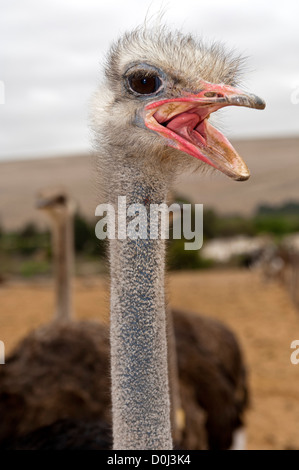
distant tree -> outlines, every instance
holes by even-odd
[[[31,238],[36,236],[37,234],[38,236],[39,231],[36,226],[33,222],[30,222],[26,224],[24,228],[21,229],[19,233],[20,237],[25,238]]]
[[[203,220],[203,234],[205,239],[215,238],[217,235],[218,216],[214,210],[212,209],[204,209]]]
[[[74,232],[75,236],[74,238],[75,252],[82,253],[90,255],[104,256],[105,252],[105,242],[96,238],[95,231],[95,222],[94,224],[90,222],[81,214],[77,213],[74,219]]]
[[[270,215],[268,214],[275,215],[299,215],[299,202],[297,201],[288,201],[280,205],[269,205],[265,204],[261,205],[257,208],[256,213],[257,216],[262,215]]]
[[[74,226],[75,238],[74,243],[76,252],[83,252],[86,247],[86,245],[90,239],[91,235],[91,228],[87,221],[80,213],[76,213],[74,220]]]

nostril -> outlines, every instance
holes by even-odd
[[[203,95],[206,97],[223,97],[223,94],[215,92],[209,91],[211,92],[207,92]]]

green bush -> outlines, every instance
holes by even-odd
[[[39,231],[34,223],[30,222],[26,224],[24,228],[20,230],[19,235],[22,238],[32,238],[38,235],[39,233]]]
[[[185,250],[184,243],[188,240],[182,239],[178,239],[174,240],[170,240],[167,253],[167,265],[168,269],[173,270],[180,270],[184,269],[188,270],[210,268],[213,264],[213,262],[209,260],[203,259],[200,256],[200,250]]]
[[[292,216],[274,215],[266,215],[264,216],[259,216],[255,217],[254,221],[255,233],[258,234],[262,233],[267,234],[269,233],[278,236],[286,235],[290,233],[295,233],[293,232],[299,231],[299,217],[297,218]]]
[[[87,221],[80,213],[76,213],[74,220],[74,228],[75,238],[74,242],[75,246],[75,251],[78,253],[83,253],[94,256],[105,256],[105,241],[97,239],[95,233],[95,228],[96,222],[92,223]]]
[[[45,261],[28,260],[21,263],[19,269],[19,274],[26,278],[29,278],[33,276],[46,274],[50,273],[51,267],[50,263],[46,261]]]

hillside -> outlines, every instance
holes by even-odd
[[[234,212],[249,214],[261,203],[269,203],[274,204],[289,200],[299,200],[298,178],[299,172],[299,138],[235,141],[234,146],[243,157],[251,170],[251,178],[245,183],[234,182],[218,172],[214,172],[204,176],[196,174],[184,177],[175,189],[177,193],[193,201],[216,209],[223,213]],[[63,185],[73,194],[81,211],[92,219],[97,203],[95,179],[93,169],[93,158],[88,155],[47,158],[23,161],[5,162],[0,163],[0,223],[7,228],[16,228],[31,220],[43,225],[43,218],[34,208],[34,198],[37,191],[45,186],[58,185]]]

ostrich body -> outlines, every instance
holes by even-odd
[[[35,450],[84,449],[106,449],[112,447],[111,431],[110,350],[108,326],[89,321],[74,322],[69,308],[72,303],[71,292],[72,262],[66,270],[59,261],[73,258],[72,243],[68,246],[64,240],[73,241],[71,220],[74,204],[64,192],[54,190],[41,192],[36,205],[47,213],[54,225],[55,245],[53,249],[56,269],[53,274],[65,281],[56,290],[56,314],[53,322],[30,333],[7,358],[6,366],[0,370],[0,449],[31,449]],[[234,430],[240,425],[246,402],[246,386],[243,366],[237,341],[225,326],[207,318],[195,316],[187,312],[173,311],[167,308],[168,365],[170,381],[172,435],[176,447],[187,449],[228,448],[231,444]],[[207,338],[213,339],[214,349],[205,343]],[[212,378],[211,382],[205,379],[207,370]],[[211,327],[215,322],[219,328]]]
[[[26,448],[35,450],[49,448],[58,449],[65,445],[67,435],[69,448],[96,446],[100,449],[112,449],[111,387],[109,370],[110,362],[110,348],[108,327],[98,322],[57,322],[46,325],[31,333],[17,346],[7,359],[5,367],[0,369],[0,448]],[[176,448],[188,450],[201,449],[226,449],[231,448],[235,431],[243,425],[243,416],[247,403],[247,388],[245,371],[241,352],[234,334],[219,321],[180,310],[172,310],[174,340],[176,347],[178,386],[174,374],[176,364],[170,368],[171,400],[174,414],[173,423],[173,440]],[[100,440],[93,440],[97,422]],[[78,435],[82,437],[80,445]]]
[[[248,168],[224,136],[208,123],[210,113],[230,104],[264,109],[264,103],[254,95],[247,95],[234,87],[240,62],[224,54],[222,49],[214,45],[208,48],[188,37],[159,30],[140,29],[126,35],[112,47],[105,70],[105,80],[94,101],[93,123],[99,155],[98,164],[103,176],[103,194],[105,201],[111,203],[118,217],[118,197],[126,196],[127,209],[134,204],[143,205],[150,216],[150,204],[166,204],[168,192],[178,175],[186,169],[197,169],[208,163],[236,180],[246,180],[249,176]],[[165,244],[163,239],[125,237],[120,227],[121,238],[110,240],[111,292],[111,329],[112,401],[114,449],[172,449],[167,361],[164,278],[165,262]],[[131,219],[128,214],[124,223],[129,226]],[[151,229],[147,223],[147,236]]]
[[[69,263],[68,270],[63,269],[65,279],[60,290],[56,290],[57,315],[55,321],[32,332],[19,344],[7,359],[6,367],[0,370],[0,449],[54,449],[106,449],[112,447],[111,430],[110,363],[110,346],[107,326],[96,322],[73,322],[69,311],[66,316],[63,309],[72,304],[61,302],[68,297],[72,274]],[[242,424],[243,411],[246,406],[247,396],[244,368],[238,344],[233,334],[222,324],[214,320],[167,308],[168,367],[170,378],[170,387],[172,419],[172,435],[176,447],[187,449],[225,449],[231,446],[234,431]],[[38,206],[48,212],[52,221],[62,227],[69,224],[69,207],[73,213],[74,205],[65,193],[49,190],[39,195]],[[54,256],[60,253],[59,259],[67,259],[62,249],[69,250],[64,238],[58,235],[66,233],[66,229],[54,231],[58,237],[54,239],[60,250],[54,250]],[[55,275],[61,274],[58,268]]]

